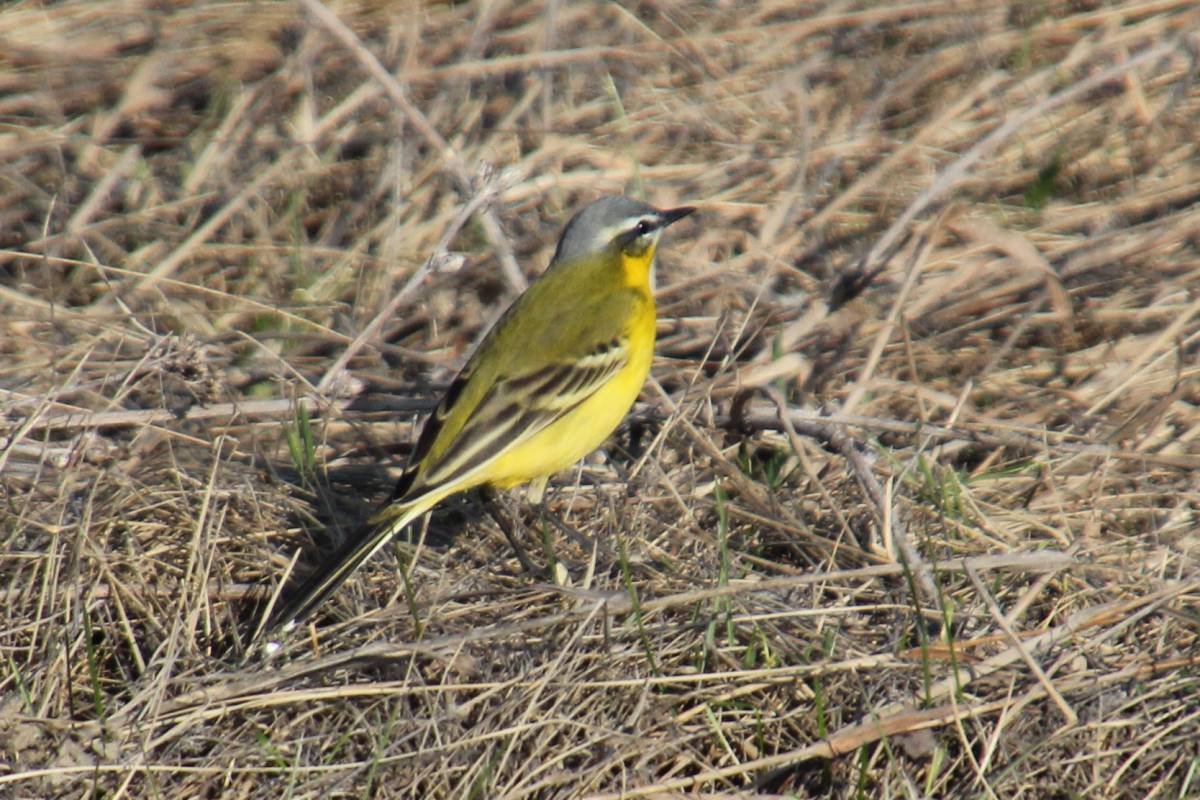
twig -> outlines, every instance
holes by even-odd
[[[959,440],[991,447],[1012,447],[1024,453],[1044,454],[1050,444],[1057,450],[1074,455],[1097,458],[1110,458],[1178,468],[1200,468],[1200,455],[1151,453],[1120,449],[1111,446],[1069,440],[1078,438],[1078,434],[1028,427],[1021,432],[994,432],[987,429],[995,427],[981,423],[959,423],[952,427],[835,413],[826,415],[813,411],[789,408],[785,415],[798,432],[820,439],[830,424],[858,427],[871,430],[916,436],[945,441]],[[735,419],[726,415],[717,415],[714,422],[721,428],[760,430],[783,430],[779,412],[759,408],[751,410]]]
[[[914,199],[879,238],[874,246],[860,262],[859,271],[868,272],[876,265],[888,260],[916,217],[966,178],[971,168],[982,159],[996,150],[1003,142],[1035,121],[1045,117],[1051,110],[1128,73],[1142,65],[1160,58],[1180,48],[1178,39],[1172,39],[1149,48],[1134,57],[1085,78],[1015,114],[981,140],[940,173],[930,186]],[[1055,63],[1047,70],[1056,72],[1061,66]]]
[[[1060,709],[1067,721],[1068,728],[1078,725],[1078,716],[1054,686],[1050,678],[1033,657],[1024,645],[987,587],[983,584],[975,570],[968,566],[965,573],[988,608],[993,618],[1011,641],[1013,647],[1030,668],[1045,690],[1046,694]]]
[[[909,539],[906,528],[890,505],[886,494],[876,478],[866,457],[853,440],[835,425],[828,424],[823,426],[814,426],[821,439],[840,453],[847,461],[873,507],[878,523],[882,526],[887,525],[907,567],[913,571],[929,602],[936,603],[939,595],[923,559]],[[767,394],[777,406],[779,420],[795,447],[798,435],[788,415],[788,406],[779,392],[772,387],[767,389]]]
[[[167,409],[154,409],[100,412],[81,411],[50,416],[39,411],[14,428],[7,429],[16,437],[49,430],[57,430],[138,427],[160,425],[172,422],[186,422],[214,419],[226,421],[238,418],[280,416],[292,413],[293,403],[292,399],[246,400],[245,401],[192,407],[180,416]],[[335,400],[327,404],[328,408],[338,411],[348,410],[393,411],[403,413],[429,411],[435,402],[427,399],[393,398],[374,398],[366,402],[360,397]],[[6,434],[6,429],[0,428],[0,434]]]
[[[387,95],[430,146],[440,154],[463,197],[469,197],[473,194],[472,180],[461,157],[418,108],[411,103],[399,83],[369,49],[364,46],[358,36],[319,0],[301,0],[301,4],[340,42],[358,59],[360,63],[383,88]],[[523,291],[527,284],[494,210],[486,207],[481,214],[481,223],[490,242],[497,252],[506,279],[514,293]]]
[[[430,273],[437,271],[443,261],[448,258],[447,249],[452,239],[476,211],[490,202],[495,196],[497,189],[494,181],[490,181],[473,193],[468,201],[460,210],[422,266],[416,270],[406,283],[360,332],[326,371],[316,387],[317,394],[323,397],[340,375],[350,361],[367,342],[372,341],[382,327],[411,296]]]

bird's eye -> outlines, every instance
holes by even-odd
[[[640,236],[650,233],[652,229],[650,223],[644,220],[642,220],[637,223],[636,230],[637,235]]]

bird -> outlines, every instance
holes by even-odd
[[[638,396],[651,367],[656,331],[654,265],[661,231],[697,210],[690,205],[662,210],[625,196],[607,195],[593,201],[569,219],[548,266],[498,319],[452,382],[422,429],[407,467],[388,501],[293,593],[268,626],[290,630],[303,621],[357,569],[405,527],[448,497],[479,487],[503,490],[530,483],[527,497],[539,504],[549,476],[572,465],[601,445],[621,421]]]

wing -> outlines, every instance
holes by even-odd
[[[627,337],[619,337],[599,344],[584,356],[575,360],[550,363],[530,372],[500,379],[492,384],[460,427],[456,436],[436,458],[421,463],[405,490],[408,495],[423,494],[462,480],[489,462],[547,427],[577,408],[628,364],[629,344]],[[418,444],[426,443],[425,454],[429,452],[446,417],[453,413],[453,402],[440,407],[428,424]],[[429,433],[428,425],[436,425],[438,430]],[[448,400],[454,389],[453,383],[447,394]]]
[[[468,383],[473,372],[473,363],[469,363],[450,384],[438,405],[428,419],[422,429],[409,460],[409,466],[398,480],[389,502],[398,500],[408,494],[417,478],[420,466],[428,456],[443,427]]]

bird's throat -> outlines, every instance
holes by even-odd
[[[650,247],[645,253],[638,255],[621,254],[624,283],[629,287],[643,290],[649,293],[653,293],[653,268],[655,252],[655,247]]]

